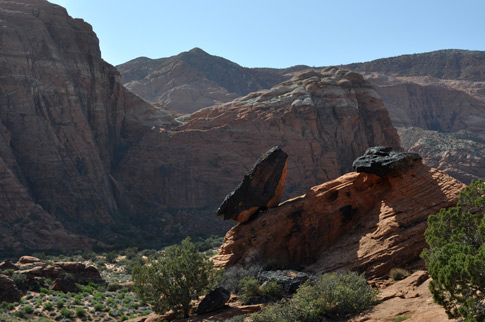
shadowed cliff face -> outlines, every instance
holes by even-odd
[[[191,115],[180,127],[169,131],[158,127],[147,133],[141,142],[130,150],[116,172],[116,176],[124,185],[131,198],[142,213],[151,214],[166,212],[171,208],[183,208],[192,209],[209,207],[199,212],[200,221],[190,220],[184,224],[185,233],[200,229],[200,222],[215,228],[219,225],[213,215],[227,193],[233,189],[262,153],[278,144],[288,155],[284,197],[296,196],[304,192],[308,187],[336,177],[351,170],[352,161],[364,152],[367,147],[375,145],[387,145],[399,148],[399,138],[390,123],[387,111],[373,88],[360,75],[335,68],[319,72],[303,73],[269,90],[252,93],[233,102],[205,109]],[[170,234],[169,228],[181,220],[178,215],[170,217],[172,222],[164,233]]]
[[[169,117],[154,109],[124,89],[119,82],[120,77],[116,69],[101,59],[97,38],[90,25],[79,19],[71,19],[63,8],[40,0],[24,1],[0,1],[1,40],[0,67],[2,76],[0,80],[0,170],[2,174],[0,204],[1,236],[0,251],[7,247],[58,248],[86,247],[86,242],[78,243],[77,237],[67,235],[63,225],[75,230],[85,224],[112,224],[120,211],[116,198],[115,183],[110,175],[111,166],[117,157],[117,147],[134,143],[146,126],[163,125],[171,122]]]

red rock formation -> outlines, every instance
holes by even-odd
[[[300,74],[292,79],[266,91],[256,92],[230,103],[202,110],[191,115],[184,124],[172,130],[157,127],[145,135],[140,143],[129,150],[115,175],[123,183],[130,198],[147,220],[161,213],[167,213],[172,208],[185,208],[184,212],[164,216],[164,221],[157,224],[163,234],[187,234],[191,232],[210,231],[221,227],[213,213],[226,194],[233,189],[259,156],[273,146],[278,145],[289,155],[284,197],[300,195],[309,187],[321,182],[338,177],[342,173],[350,171],[353,160],[364,152],[367,147],[375,145],[386,145],[399,147],[399,140],[382,102],[370,84],[364,81],[360,75],[337,69],[328,69],[321,73],[313,72]],[[183,216],[191,211],[202,220],[196,222]]]
[[[68,233],[64,226],[79,231],[80,226],[113,223],[113,215],[120,213],[117,201],[120,192],[115,187],[119,186],[110,173],[112,167],[120,157],[119,148],[137,141],[145,128],[155,125],[159,126],[172,122],[169,116],[154,109],[124,89],[119,81],[120,77],[116,69],[101,59],[97,38],[90,25],[79,19],[71,19],[63,8],[42,0],[2,1],[0,3],[1,38],[0,69],[3,76],[0,80],[0,250],[12,249],[18,251],[26,248],[41,249],[56,248],[60,249],[87,248],[94,241]]]
[[[465,185],[442,172],[428,167],[418,162],[406,173],[379,177],[372,174],[352,172],[318,186],[313,187],[304,195],[284,202],[278,207],[259,214],[251,221],[235,226],[227,233],[224,243],[215,259],[217,264],[227,266],[241,263],[252,254],[257,254],[261,259],[283,265],[290,264],[311,265],[310,269],[323,272],[345,269],[363,271],[369,276],[381,276],[387,274],[390,268],[408,263],[419,258],[419,254],[426,245],[424,238],[424,231],[427,225],[427,217],[442,208],[454,205],[458,193]]]

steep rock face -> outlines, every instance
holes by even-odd
[[[83,224],[113,223],[113,217],[120,212],[117,202],[116,182],[109,174],[119,155],[117,148],[138,140],[145,126],[169,124],[171,119],[126,91],[119,82],[120,77],[116,69],[101,59],[97,38],[90,25],[79,19],[71,19],[63,8],[43,0],[15,1],[0,1],[0,14],[1,34],[0,69],[3,76],[0,80],[0,174],[0,251],[13,248],[16,252],[24,248],[85,248],[93,242],[68,233],[63,226],[76,230]]]
[[[453,133],[442,133],[434,131],[430,131],[412,127],[413,128],[397,128],[403,148],[408,151],[417,153],[421,155],[425,164],[443,171],[456,178],[464,183],[469,184],[472,180],[476,180],[485,178],[485,145],[478,140],[476,136],[469,132],[465,131],[461,131]]]
[[[213,213],[224,197],[250,169],[256,159],[271,147],[278,145],[289,155],[284,197],[296,196],[319,182],[335,178],[351,169],[352,161],[370,146],[387,145],[399,148],[399,141],[395,129],[391,126],[387,111],[373,88],[357,74],[334,68],[321,72],[304,73],[269,90],[253,93],[233,102],[199,111],[189,117],[184,125],[169,131],[156,127],[144,137],[140,144],[130,149],[116,172],[116,177],[123,183],[130,197],[147,217],[176,208],[194,209],[204,221],[198,223],[188,220],[183,227],[179,224],[184,216],[180,212],[175,216],[166,216],[160,226],[172,227],[164,229],[163,233],[172,234],[179,229],[184,232],[202,229],[201,225],[207,225],[209,229],[215,229]]]
[[[126,87],[147,101],[155,102],[180,113],[192,113],[202,108],[231,101],[239,97],[258,90],[269,88],[291,77],[284,75],[284,71],[269,69],[253,69],[241,67],[237,64],[223,58],[210,55],[197,47],[191,50],[172,57],[153,60],[145,57],[141,57],[120,65],[116,66],[122,75],[122,81]]]
[[[443,50],[424,54],[408,55],[377,60],[365,63],[346,65],[347,68],[363,73],[366,79],[375,85],[387,108],[394,126],[405,128],[418,128],[415,134],[410,131],[401,131],[403,141],[418,134],[430,136],[429,140],[423,136],[423,140],[411,150],[419,152],[427,165],[441,169],[466,183],[472,179],[483,178],[482,164],[477,160],[484,152],[482,145],[485,141],[485,51]],[[466,138],[467,142],[460,141],[460,133],[454,139],[455,133],[468,130],[472,135]],[[433,141],[439,145],[427,144]],[[413,143],[417,143],[417,138]]]
[[[342,269],[358,270],[364,272],[369,276],[382,276],[388,273],[390,268],[407,264],[419,258],[419,254],[425,246],[424,233],[429,215],[435,213],[441,208],[454,205],[459,191],[464,188],[463,184],[442,172],[417,162],[405,174],[380,177],[373,174],[351,172],[333,180],[312,188],[304,195],[284,202],[278,207],[259,214],[251,221],[235,226],[227,233],[224,243],[215,259],[216,264],[227,266],[242,263],[251,254],[265,261],[274,262],[282,265],[299,264],[314,270],[324,272]]]

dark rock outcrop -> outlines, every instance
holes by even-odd
[[[297,291],[298,287],[307,281],[309,277],[309,275],[303,272],[296,271],[290,270],[279,270],[275,271],[263,271],[258,275],[259,280],[263,282],[263,283],[273,281],[277,281],[283,287],[284,291],[290,293],[294,293]]]
[[[64,292],[65,293],[73,292],[77,292],[79,289],[74,279],[66,278],[56,278],[51,287],[51,290]]]
[[[218,287],[207,294],[200,303],[197,309],[197,314],[204,314],[218,309],[224,306],[228,301],[230,297],[230,292],[222,287]]]
[[[398,152],[392,151],[392,147],[372,147],[367,149],[363,156],[356,159],[353,163],[352,167],[357,172],[362,172],[371,174],[375,174],[381,177],[395,173],[405,173],[417,162],[422,160],[418,153]]]
[[[374,174],[352,172],[318,186],[312,187],[305,195],[281,203],[278,207],[269,209],[262,215],[257,215],[250,221],[235,226],[226,234],[225,241],[214,261],[219,266],[228,266],[245,263],[245,259],[252,258],[281,265],[298,264],[317,272],[326,272],[344,269],[365,272],[367,276],[386,276],[392,267],[399,267],[420,259],[419,255],[426,246],[424,235],[429,215],[456,204],[459,192],[465,187],[461,182],[438,170],[429,168],[418,161],[407,172],[379,177]]]
[[[73,286],[76,283],[86,285],[90,283],[94,283],[100,285],[105,285],[107,284],[98,271],[94,266],[86,266],[85,264],[76,262],[58,262],[51,265],[44,265],[35,267],[27,270],[19,271],[19,273],[26,275],[29,280],[33,282],[40,280],[50,279],[56,282],[52,285],[57,290],[72,292]]]
[[[10,269],[14,270],[18,270],[19,268],[10,260],[5,260],[4,262],[0,263],[0,272],[3,271]]]
[[[0,303],[3,302],[18,302],[21,298],[22,295],[15,285],[12,279],[5,275],[0,274]]]
[[[231,219],[241,223],[247,221],[255,213],[261,209],[265,209],[277,206],[281,200],[287,169],[287,161],[288,155],[278,147],[274,147],[260,157],[250,172],[244,176],[244,179],[238,187],[226,197],[219,209],[217,215],[222,216],[226,219]]]

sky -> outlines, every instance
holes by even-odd
[[[326,66],[368,61],[380,58],[445,49],[485,50],[485,0],[381,0],[348,0],[344,1],[332,0],[257,0],[66,0],[48,0],[66,8],[71,17],[80,18],[91,24],[99,39],[103,59],[115,66],[141,56],[156,58],[169,57],[197,46],[210,54],[223,57],[246,67],[267,67],[282,68],[302,64],[312,66]]]

